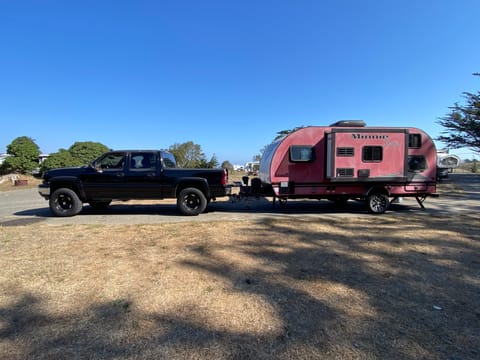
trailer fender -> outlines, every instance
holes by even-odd
[[[365,197],[369,197],[371,195],[376,194],[380,194],[388,196],[390,196],[390,193],[388,189],[384,187],[380,186],[376,186],[368,189],[366,193],[365,194],[364,193]]]

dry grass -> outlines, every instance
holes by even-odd
[[[25,185],[15,186],[15,183],[13,182],[5,176],[5,180],[1,182],[0,183],[0,192],[3,191],[10,191],[14,190],[32,188],[36,187],[41,183],[41,179],[39,179],[29,175],[18,175],[18,179],[21,180],[26,180],[26,184]]]
[[[301,359],[316,358],[349,359],[476,359],[480,357],[479,260],[480,241],[478,216],[452,218],[449,222],[440,217],[398,217],[386,215],[361,218],[350,217],[320,220],[266,219],[256,222],[224,222],[156,225],[94,226],[82,225],[62,226],[36,225],[0,228],[0,357],[11,359],[95,359],[99,358],[114,359],[192,358],[197,359]]]

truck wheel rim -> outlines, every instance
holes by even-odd
[[[188,208],[192,209],[196,209],[198,208],[200,204],[200,200],[199,197],[194,194],[190,194],[184,197],[184,203]]]
[[[386,207],[386,199],[382,196],[374,196],[371,200],[371,207],[374,211],[379,212],[383,211]]]
[[[73,208],[72,207],[73,202],[71,197],[67,195],[59,195],[58,197],[57,204],[57,208],[65,210]]]

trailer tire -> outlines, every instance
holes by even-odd
[[[207,200],[203,192],[196,188],[185,188],[178,193],[177,200],[177,207],[180,212],[184,215],[191,216],[195,216],[200,214],[206,209],[207,205]]]
[[[386,194],[378,193],[373,193],[367,197],[367,205],[370,212],[374,214],[381,214],[385,212],[388,208],[390,203],[389,200],[388,196]]]
[[[55,190],[50,198],[49,203],[50,208],[52,212],[55,216],[62,217],[69,217],[77,215],[82,209],[83,204],[76,193],[72,190],[68,188],[60,188]]]

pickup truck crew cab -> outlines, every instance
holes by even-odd
[[[87,166],[74,168],[63,168],[48,170],[43,176],[43,183],[39,185],[39,192],[41,196],[48,200],[50,208],[54,215],[63,217],[77,215],[82,209],[84,202],[95,208],[107,208],[112,200],[149,199],[177,198],[177,209],[184,215],[198,215],[204,211],[209,201],[229,194],[231,188],[227,186],[227,172],[223,169],[177,169],[174,155],[166,151],[140,150],[106,152]]]

